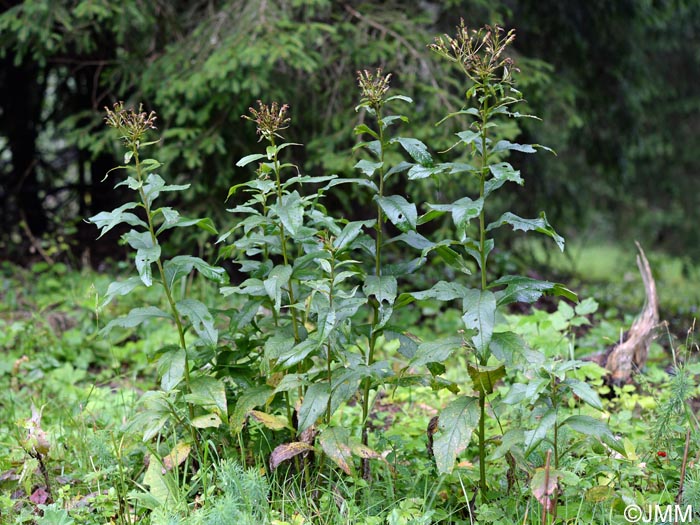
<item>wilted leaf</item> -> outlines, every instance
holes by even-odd
[[[291,442],[289,443],[285,443],[276,447],[271,454],[269,462],[271,470],[275,470],[281,463],[290,459],[298,455],[299,454],[313,450],[312,446],[306,443],[300,442]]]
[[[287,419],[280,416],[269,414],[257,410],[253,410],[249,413],[251,417],[262,424],[266,427],[272,430],[279,430],[289,427]]]
[[[178,466],[182,464],[188,456],[191,450],[191,445],[183,442],[178,442],[168,455],[163,458],[162,464],[164,471],[170,471],[174,466]]]
[[[319,439],[322,448],[325,454],[348,475],[353,476],[356,474],[352,460],[352,452],[349,445],[349,434],[347,429],[330,427],[323,431]]]

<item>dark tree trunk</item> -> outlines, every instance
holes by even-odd
[[[40,182],[38,176],[38,164],[36,143],[40,126],[41,110],[44,93],[44,72],[36,63],[26,62],[18,66],[13,63],[14,57],[8,56],[1,62],[2,78],[0,85],[0,103],[2,110],[0,121],[0,133],[6,138],[11,157],[11,167],[2,174],[2,184],[4,191],[3,214],[6,228],[10,229],[16,226],[20,218],[24,217],[32,233],[37,236],[46,232],[48,228],[47,217],[40,194]]]

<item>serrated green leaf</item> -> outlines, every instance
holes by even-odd
[[[123,281],[115,281],[110,284],[105,295],[105,296],[100,304],[100,309],[103,308],[115,298],[113,297],[126,295],[143,283],[139,277],[131,277]]]
[[[266,404],[272,395],[274,395],[274,391],[270,386],[264,385],[259,385],[244,390],[238,399],[230,419],[231,428],[234,433],[238,433],[242,430],[246,417],[252,409]]]
[[[495,293],[499,306],[517,302],[534,303],[545,293],[557,296],[562,296],[575,302],[577,298],[576,294],[561,284],[547,281],[543,281],[522,276],[512,276],[508,275],[500,278],[489,285],[489,288],[494,288],[505,285],[505,289]]]
[[[490,366],[476,366],[470,363],[468,366],[468,373],[472,380],[473,385],[476,391],[486,394],[491,394],[497,381],[504,377],[506,372],[504,365]]]
[[[386,301],[390,304],[393,304],[397,295],[397,279],[393,276],[383,275],[381,276],[367,276],[363,288],[363,293],[367,296],[374,296],[381,303]]]
[[[243,167],[250,163],[267,157],[266,156],[265,154],[251,154],[242,158],[238,161],[236,162],[236,166],[239,167]]]
[[[111,321],[101,330],[101,334],[108,334],[114,327],[129,328],[133,328],[150,319],[157,318],[173,319],[171,315],[154,306],[150,306],[148,307],[136,308],[131,310],[127,315],[118,318]]]
[[[589,384],[583,381],[571,378],[565,379],[565,384],[569,386],[573,392],[575,394],[584,402],[592,407],[602,411],[603,407],[602,403],[598,395]]]
[[[274,210],[282,223],[285,229],[292,237],[296,236],[303,223],[303,218],[304,212],[302,199],[297,191],[282,196],[281,200],[270,208]]]
[[[385,197],[374,197],[389,221],[397,227],[400,231],[405,232],[416,229],[417,211],[415,204],[409,202],[401,196],[395,195]]]
[[[467,291],[464,297],[464,314],[462,317],[464,324],[467,329],[474,329],[479,332],[471,338],[477,351],[481,356],[485,355],[491,341],[495,322],[496,304],[496,300],[494,294],[487,290],[472,289]]]
[[[415,180],[424,179],[429,177],[434,176],[446,171],[446,167],[444,165],[432,166],[426,166],[418,164],[414,164],[408,171],[407,176],[409,180]]]
[[[417,139],[411,138],[396,137],[390,140],[390,143],[398,142],[406,152],[410,155],[413,160],[421,165],[429,167],[433,164],[433,160],[425,144]]]
[[[227,419],[228,409],[226,392],[224,383],[219,379],[209,376],[202,376],[194,377],[190,382],[190,392],[184,397],[188,402],[206,409],[213,410],[221,417]]]
[[[429,341],[419,344],[415,353],[408,366],[416,367],[432,363],[443,363],[453,354],[455,350],[461,349],[463,345],[463,338],[458,335],[433,341]]]
[[[533,430],[525,432],[525,440],[526,456],[530,454],[541,442],[546,436],[548,431],[553,428],[556,423],[556,418],[557,414],[554,409],[550,409],[543,415],[539,418],[536,428]]]
[[[433,298],[442,301],[450,301],[464,297],[468,289],[459,283],[453,282],[440,281],[428,290],[410,293],[416,300],[423,300]]]
[[[496,153],[507,150],[516,151],[524,153],[536,153],[537,150],[532,145],[528,144],[524,144],[512,143],[506,140],[500,140],[494,145],[492,149],[492,153]]]
[[[509,332],[493,332],[490,345],[490,349],[493,354],[498,360],[510,365],[514,363],[518,357],[522,357],[526,352],[528,348],[526,342],[516,333],[508,331]]]
[[[560,424],[565,425],[582,434],[592,436],[597,438],[614,450],[624,456],[626,453],[623,442],[617,440],[609,428],[608,425],[601,421],[592,417],[583,415],[572,415]]]
[[[507,182],[513,182],[522,186],[524,182],[520,175],[520,171],[516,170],[507,162],[500,163],[489,165],[489,169],[493,176],[493,177],[485,182],[484,191],[484,197],[488,196],[491,193],[502,186]]]
[[[377,222],[374,220],[368,220],[366,221],[353,221],[346,224],[342,231],[333,241],[333,245],[336,250],[344,250],[361,232],[364,227],[370,228]]]
[[[292,272],[292,267],[288,265],[278,265],[273,268],[263,282],[263,285],[269,298],[273,301],[274,307],[276,312],[279,313],[282,305],[282,293],[283,289],[288,287]]]
[[[559,236],[548,222],[545,213],[541,211],[539,219],[524,219],[510,212],[505,212],[498,220],[491,223],[487,226],[486,231],[490,231],[506,224],[511,225],[514,230],[529,231],[536,231],[552,238],[560,249],[563,252],[565,242],[563,238]]]
[[[155,199],[163,192],[183,191],[189,188],[191,184],[179,185],[167,185],[164,179],[162,179],[158,174],[150,173],[147,177],[145,183],[142,188],[146,200],[149,207],[150,207]]]
[[[438,423],[439,435],[434,439],[433,450],[438,471],[443,474],[452,472],[457,456],[466,449],[470,441],[474,428],[478,425],[479,415],[478,398],[462,396],[452,401],[440,414]]]
[[[179,314],[187,317],[190,321],[194,330],[203,342],[208,345],[215,346],[218,339],[218,331],[214,326],[214,319],[206,305],[197,300],[191,299],[184,299],[176,303],[176,308]]]
[[[435,243],[415,231],[411,230],[394,237],[385,243],[387,244],[401,241],[415,249],[422,250],[429,249],[435,247]]]
[[[189,219],[185,217],[179,216],[175,222],[168,223],[167,222],[160,226],[156,233],[158,235],[164,231],[174,228],[181,228],[195,226],[213,235],[217,235],[218,232],[212,220],[208,218],[199,218]]]
[[[589,315],[595,313],[598,309],[598,305],[597,301],[593,297],[589,297],[580,302],[575,308],[575,313],[580,316]]]
[[[109,212],[100,212],[87,220],[94,224],[100,231],[99,239],[109,231],[119,224],[128,224],[132,226],[140,226],[147,229],[147,224],[133,213],[126,212],[126,210],[133,209],[139,205],[134,202],[129,202]]]
[[[208,279],[222,284],[226,282],[227,278],[226,272],[224,268],[212,266],[208,264],[200,258],[191,256],[177,256],[165,262],[163,264],[166,281],[170,289],[178,279],[188,275],[195,268],[200,274]]]
[[[380,169],[384,164],[381,162],[372,162],[368,160],[363,159],[355,164],[354,168],[359,169],[362,173],[368,177],[372,177],[376,171]]]
[[[177,386],[183,378],[185,373],[186,357],[186,353],[184,349],[178,349],[165,352],[159,359],[158,364],[158,373],[161,378],[161,389],[167,392],[171,390]]]
[[[298,418],[298,432],[300,433],[316,423],[318,419],[327,409],[331,393],[328,383],[313,383],[307,390],[300,408]]]

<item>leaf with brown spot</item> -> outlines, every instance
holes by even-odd
[[[561,472],[551,469],[547,472],[547,468],[538,468],[533,476],[530,484],[532,492],[535,497],[549,513],[554,509],[555,502],[551,497],[558,488],[558,481],[562,476]]]
[[[313,450],[313,447],[305,443],[299,442],[291,442],[282,444],[276,447],[271,454],[269,462],[271,470],[275,470],[281,463],[294,457],[301,453]]]
[[[335,428],[331,427],[326,429],[321,435],[319,440],[325,454],[348,475],[355,476],[355,471],[352,459],[352,451],[349,445],[349,434],[347,430],[343,428]]]
[[[191,450],[191,445],[179,441],[173,448],[168,455],[163,458],[162,464],[164,473],[171,470],[175,466],[179,466],[185,461]]]
[[[280,416],[273,415],[263,412],[255,410],[251,410],[249,414],[254,419],[259,422],[267,428],[274,430],[280,430],[288,427],[288,423],[286,419]]]

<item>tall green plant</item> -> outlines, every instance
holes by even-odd
[[[460,283],[441,281],[427,291],[410,294],[411,299],[461,300],[463,304],[464,337],[454,337],[422,344],[410,364],[414,366],[442,362],[458,349],[466,347],[470,356],[468,370],[476,395],[463,395],[451,402],[440,415],[438,428],[440,432],[433,446],[439,472],[451,472],[457,455],[467,446],[475,430],[478,438],[479,486],[482,495],[487,491],[486,466],[486,408],[496,382],[506,374],[505,364],[512,353],[521,351],[524,345],[512,332],[495,332],[497,310],[513,302],[534,302],[544,293],[560,294],[575,301],[575,295],[561,285],[508,274],[494,280],[488,271],[488,261],[495,244],[492,232],[505,225],[510,225],[514,230],[535,231],[551,237],[563,251],[564,241],[549,224],[544,213],[535,219],[524,219],[510,212],[503,213],[496,220],[488,221],[492,212],[489,205],[495,192],[508,182],[524,184],[520,172],[501,158],[509,152],[535,153],[537,149],[549,149],[539,145],[520,144],[500,139],[499,130],[507,120],[533,116],[519,114],[513,107],[523,100],[514,85],[512,60],[506,56],[507,47],[514,41],[514,31],[506,33],[499,27],[470,30],[462,22],[455,37],[439,37],[431,47],[438,55],[456,64],[470,85],[465,94],[467,107],[442,119],[460,117],[468,120],[468,127],[456,134],[459,140],[452,148],[462,147],[470,161],[436,164],[430,159],[422,163],[430,176],[441,177],[457,174],[472,178],[479,192],[474,197],[463,197],[451,203],[426,204],[427,212],[417,220],[426,223],[447,213],[451,214],[455,237],[439,241],[447,247],[440,255],[445,264],[463,273],[470,273],[470,259],[474,261],[479,274],[479,287],[469,288]]]
[[[200,301],[185,296],[184,286],[179,294],[176,285],[194,270],[207,279],[221,284],[228,280],[224,269],[210,265],[200,258],[187,255],[178,255],[166,259],[159,239],[170,229],[197,226],[212,234],[217,233],[210,219],[187,219],[170,206],[156,207],[155,202],[163,193],[187,191],[189,185],[170,185],[155,171],[163,166],[153,158],[141,158],[142,149],[157,142],[144,142],[147,132],[155,127],[156,114],[125,108],[122,102],[107,110],[106,123],[117,131],[124,145],[124,164],[113,169],[124,170],[128,175],[115,186],[124,186],[133,191],[135,199],[109,212],[102,212],[89,219],[100,229],[100,237],[121,224],[133,227],[121,237],[135,252],[134,262],[138,275],[124,281],[111,283],[102,304],[104,306],[116,297],[126,295],[141,286],[157,285],[162,290],[166,309],[153,305],[132,309],[127,315],[110,321],[101,331],[105,335],[115,328],[131,329],[153,320],[164,320],[173,324],[176,340],[157,351],[161,391],[147,393],[143,400],[145,410],[138,415],[135,424],[144,430],[144,440],[158,435],[169,421],[182,425],[188,430],[190,446],[199,447],[198,429],[219,426],[228,420],[225,386],[222,382],[200,371],[202,367],[213,360],[218,341],[218,331],[208,307]]]

